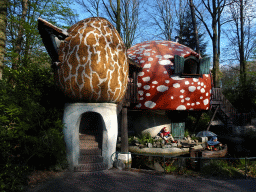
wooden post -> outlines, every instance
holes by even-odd
[[[210,126],[219,108],[219,105],[218,105],[213,115],[213,117],[212,117],[210,122],[207,128],[207,131],[209,131]]]
[[[121,134],[121,152],[124,153],[128,153],[128,128],[127,113],[127,108],[125,107],[123,107],[122,112],[122,119]]]

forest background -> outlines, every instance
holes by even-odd
[[[240,112],[254,112],[256,104],[256,70],[255,66],[256,48],[256,15],[255,0],[123,0],[77,0],[73,3],[66,0],[0,0],[0,149],[1,153],[0,164],[1,168],[0,175],[0,191],[22,191],[27,184],[27,175],[36,169],[43,169],[62,170],[67,166],[65,150],[65,144],[63,138],[62,125],[63,106],[65,102],[61,94],[54,84],[51,66],[51,61],[42,43],[37,27],[37,18],[41,17],[59,27],[67,29],[78,21],[93,16],[105,17],[117,28],[127,48],[140,42],[160,39],[175,41],[175,36],[179,36],[179,42],[186,45],[199,52],[203,56],[212,56],[212,72],[214,76],[214,87],[221,87],[224,94]],[[204,129],[211,118],[206,112],[202,117],[197,130]]]

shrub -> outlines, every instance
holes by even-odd
[[[19,188],[20,184],[24,182],[24,176],[31,168],[40,169],[58,168],[62,167],[65,168],[66,164],[65,145],[63,137],[63,125],[61,121],[63,113],[63,104],[60,98],[61,96],[59,92],[55,87],[53,81],[53,75],[50,71],[50,69],[38,68],[35,65],[28,68],[21,68],[17,70],[13,70],[8,68],[4,68],[4,78],[0,82],[0,147],[1,157],[0,162],[3,166],[0,174],[1,190],[5,190],[10,191],[15,189],[15,186]]]

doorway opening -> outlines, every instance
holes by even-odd
[[[105,125],[104,121],[102,117],[99,113],[93,112],[87,112],[82,114],[80,123],[79,128],[79,137],[84,137],[93,142],[97,142],[98,143],[98,147],[101,151],[102,150],[103,136],[104,125]]]

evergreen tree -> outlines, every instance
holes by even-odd
[[[176,29],[178,35],[180,39],[180,43],[185,45],[189,47],[194,50],[196,50],[196,39],[194,33],[193,25],[192,21],[192,17],[189,9],[186,10],[184,19],[185,18],[182,23],[179,24],[184,26],[180,27],[178,28],[180,29]],[[204,57],[206,56],[206,50],[207,44],[208,43],[204,42],[204,33],[200,33],[199,31],[198,35],[199,39],[199,47],[201,56]],[[183,30],[180,30],[181,29]]]

